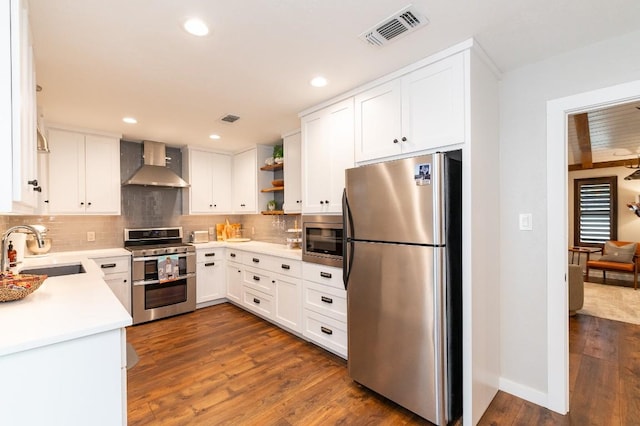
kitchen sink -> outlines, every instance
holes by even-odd
[[[27,268],[23,269],[19,272],[22,274],[47,275],[48,277],[52,277],[85,273],[86,271],[82,265],[83,264],[77,263],[79,264],[57,265],[46,266]]]

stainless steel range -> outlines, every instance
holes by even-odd
[[[194,311],[196,306],[196,264],[195,247],[182,242],[183,235],[181,227],[124,229],[125,248],[132,252],[132,308],[133,324],[137,324],[184,313]]]

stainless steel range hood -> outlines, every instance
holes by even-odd
[[[123,183],[123,185],[140,185],[147,186],[170,187],[178,188],[189,187],[190,185],[170,169],[166,167],[166,146],[162,143],[150,141],[143,141],[144,155],[144,165],[134,173],[132,177]]]

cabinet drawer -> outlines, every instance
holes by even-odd
[[[270,270],[274,269],[276,264],[276,259],[272,256],[259,253],[249,252],[244,252],[242,258],[242,263],[247,266]]]
[[[294,277],[301,277],[302,271],[301,261],[292,259],[284,258],[260,253],[246,252],[243,255],[243,264],[247,266],[263,269],[267,271]]]
[[[310,281],[326,285],[340,289],[344,289],[342,273],[342,269],[334,267],[305,262],[303,262],[303,279],[306,281]]]
[[[255,268],[251,268],[245,267],[243,274],[243,281],[244,285],[248,286],[257,290],[265,293],[269,295],[273,295],[274,291],[275,285],[271,277],[267,276],[264,272],[259,270]]]
[[[118,257],[112,257],[96,258],[92,259],[98,266],[105,275],[126,272],[128,273],[130,269],[131,257],[129,256],[120,256]]]
[[[303,302],[305,308],[333,318],[346,323],[347,317],[347,309],[346,292],[345,290],[318,284],[306,281],[304,281],[303,288]]]
[[[335,352],[345,358],[347,357],[347,330],[346,323],[325,316],[309,310],[305,309],[303,315],[303,325],[304,323],[303,335],[313,342]]]
[[[272,318],[273,314],[273,298],[269,295],[263,293],[247,286],[243,286],[243,305],[250,310],[267,318]]]
[[[243,252],[235,249],[231,249],[227,248],[225,258],[230,261],[235,262],[242,263]]]
[[[222,261],[224,258],[224,249],[220,248],[212,248],[210,249],[196,249],[196,262],[201,263],[217,261]]]

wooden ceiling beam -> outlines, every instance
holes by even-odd
[[[592,163],[589,167],[585,167],[581,164],[574,164],[568,166],[568,171],[576,171],[588,169],[606,168],[613,167],[628,167],[635,161],[627,159],[626,160],[608,161],[604,162]]]
[[[589,126],[589,119],[587,113],[582,113],[580,114],[575,114],[573,117],[577,135],[578,142],[581,154],[581,165],[583,169],[593,168],[593,164]]]

